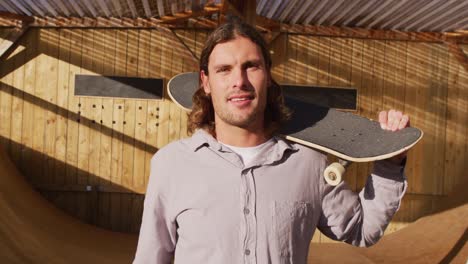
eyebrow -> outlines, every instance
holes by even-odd
[[[242,68],[243,68],[254,65],[257,66],[262,65],[262,60],[260,59],[251,59],[253,60],[248,60],[242,63]],[[233,66],[229,64],[218,64],[213,66],[214,69],[218,69],[227,67],[230,68]]]

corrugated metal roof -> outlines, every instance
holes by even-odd
[[[257,0],[256,14],[281,23],[292,24],[332,26],[339,27],[356,27],[369,29],[411,31],[409,32],[450,32],[468,29],[468,0],[326,0]],[[0,0],[0,11],[29,16],[44,17],[85,17],[150,18],[175,17],[186,12],[190,12],[193,8],[200,9],[207,5],[222,4],[226,1],[219,0],[66,0]]]
[[[445,32],[468,29],[468,1],[464,0],[348,0],[307,0],[303,1],[297,0],[291,0],[287,1],[281,0],[259,0],[257,7],[257,14],[275,20],[285,23],[309,25],[338,26],[336,27],[358,27],[370,29],[413,31]]]
[[[45,16],[56,17],[116,17],[120,18],[125,17],[131,18],[142,17],[144,18],[170,16],[189,11],[191,11],[193,4],[190,0],[121,0],[0,0],[0,11],[4,11],[12,13],[30,16],[45,17]],[[221,4],[221,0],[213,1],[198,1],[198,5],[202,6],[216,4]]]

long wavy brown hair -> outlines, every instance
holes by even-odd
[[[263,38],[255,28],[248,24],[243,22],[238,17],[229,17],[226,23],[221,25],[210,34],[201,53],[200,62],[200,72],[204,71],[206,75],[209,75],[208,68],[209,57],[214,48],[217,44],[227,42],[241,36],[249,39],[260,47],[263,56],[270,81],[270,85],[267,90],[267,103],[264,114],[264,124],[265,132],[270,135],[274,134],[280,127],[290,116],[290,112],[285,105],[281,87],[271,76],[271,71],[272,61],[265,42]],[[193,97],[193,105],[192,110],[189,116],[188,133],[191,134],[198,129],[204,129],[215,136],[215,120],[213,104],[210,95],[206,94],[200,80],[199,88],[195,93]]]

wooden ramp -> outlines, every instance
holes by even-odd
[[[107,263],[111,264],[120,263],[131,263],[136,248],[137,236],[133,235],[113,232],[82,223],[53,206],[38,193],[32,189],[30,185],[18,171],[0,146],[0,263],[48,263],[52,264],[67,263],[71,264],[98,263]]]
[[[410,263],[457,263],[464,264],[468,263],[468,196],[466,192],[468,188],[468,180],[465,183],[460,185],[449,195],[434,206],[439,212],[429,216],[424,217],[411,224],[403,229],[383,237],[377,244],[369,248],[357,248],[344,244],[331,243],[313,244],[310,248],[309,259],[309,263],[346,263],[350,264],[359,263],[399,263],[403,264]]]
[[[35,191],[31,187],[15,167],[1,147],[0,149],[0,263],[65,263],[69,264],[96,263],[132,263],[138,236],[107,231],[81,222],[56,208]],[[376,245],[367,249],[357,248],[343,244],[312,244],[308,263],[461,263],[465,264],[468,258],[467,233],[468,222],[467,185],[463,184],[453,195],[448,195],[446,203],[440,205],[445,211],[420,219],[402,230],[386,236]]]

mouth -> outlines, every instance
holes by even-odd
[[[233,103],[240,102],[244,102],[253,100],[255,98],[254,95],[250,94],[241,94],[237,95],[233,95],[227,98],[229,102],[235,102]]]

